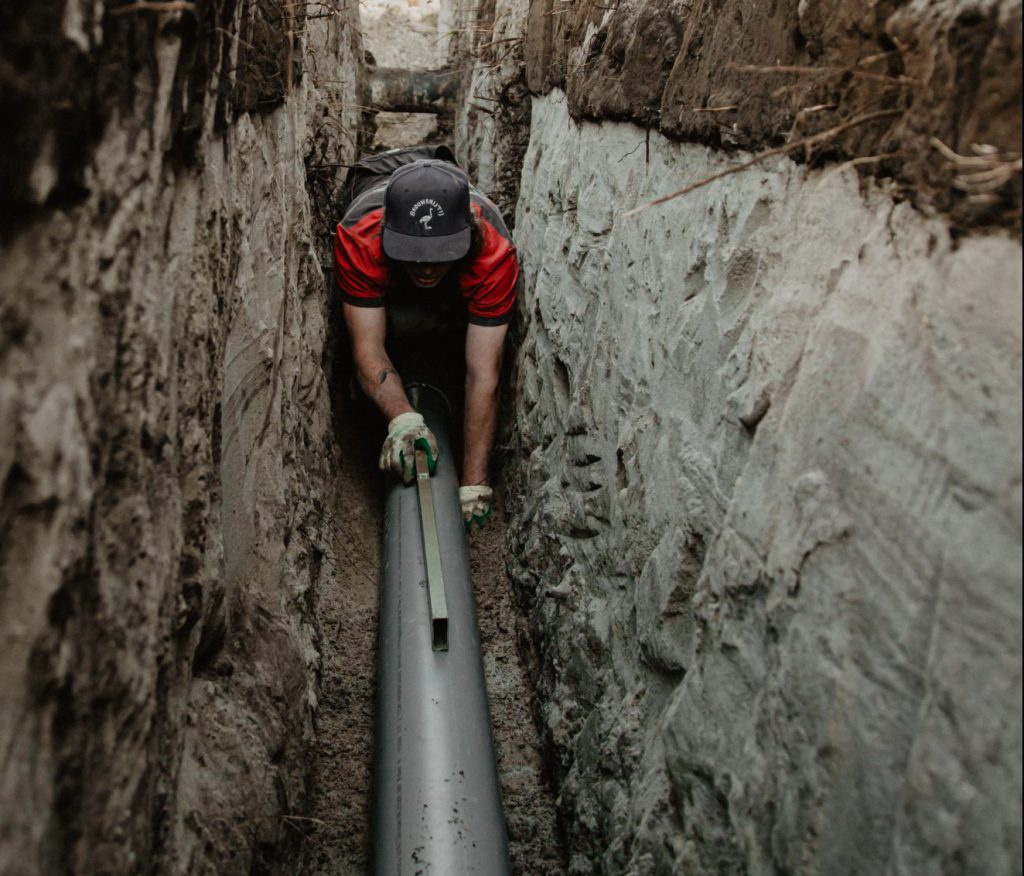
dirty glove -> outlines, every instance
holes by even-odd
[[[411,484],[415,479],[415,449],[420,448],[426,452],[429,470],[432,475],[436,468],[436,463],[439,453],[435,437],[427,427],[421,414],[414,412],[407,412],[399,415],[390,421],[388,428],[388,435],[382,448],[378,464],[381,471],[391,472],[400,476],[406,484]]]
[[[462,486],[459,490],[459,497],[466,531],[471,532],[474,527],[480,528],[485,524],[493,509],[493,491],[491,487],[486,485],[476,485],[474,486]]]

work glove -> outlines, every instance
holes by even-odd
[[[414,412],[407,412],[398,415],[389,422],[388,435],[383,445],[378,463],[380,471],[391,472],[400,476],[407,485],[415,481],[415,451],[418,447],[426,452],[429,472],[434,473],[439,452],[437,442],[433,434],[427,427],[421,414]]]
[[[493,509],[493,491],[491,487],[486,485],[476,485],[474,486],[462,486],[459,490],[459,497],[466,531],[471,532],[474,527],[480,528],[485,524]]]

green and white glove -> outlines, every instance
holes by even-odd
[[[466,531],[471,532],[474,527],[480,528],[485,524],[493,509],[493,491],[491,487],[486,485],[476,485],[474,486],[462,486],[459,490],[459,497]]]
[[[435,437],[426,425],[421,414],[414,412],[407,412],[399,415],[390,421],[388,428],[388,435],[382,448],[378,464],[381,471],[393,473],[400,476],[406,484],[411,484],[415,479],[415,449],[418,447],[426,452],[430,474],[434,474],[439,451]]]

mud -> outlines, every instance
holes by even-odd
[[[470,560],[480,628],[481,643],[508,834],[513,872],[527,876],[552,876],[566,872],[558,833],[554,797],[545,780],[540,737],[533,721],[538,709],[535,690],[525,673],[519,650],[518,615],[513,605],[511,584],[507,571],[508,558],[507,519],[499,506],[487,528],[471,535]]]
[[[381,543],[384,484],[376,470],[377,446],[365,424],[374,422],[374,412],[364,403],[351,405],[336,421],[341,460],[338,473],[339,525],[332,543],[338,573],[334,580],[326,583],[318,595],[316,613],[322,659],[319,706],[315,720],[316,739],[311,820],[304,825],[306,836],[302,874],[353,874],[369,872],[371,849],[371,805],[378,594],[382,558]]]
[[[169,96],[174,158],[191,165],[199,158],[200,142],[211,126],[221,134],[243,114],[264,115],[282,106],[287,82],[299,82],[304,69],[303,53],[289,50],[289,32],[297,45],[302,42],[307,13],[306,4],[286,4],[279,0],[245,3],[240,13],[235,0],[187,4],[191,8],[160,17],[133,9],[121,15],[99,2],[49,0],[0,10],[0,114],[8,134],[0,167],[0,233],[33,215],[39,207],[66,207],[82,202],[91,193],[86,171],[91,155],[111,118],[130,116],[150,94],[140,76],[155,76],[160,61],[152,47],[161,41],[180,45]],[[343,0],[330,0],[331,15],[342,14]]]

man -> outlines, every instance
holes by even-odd
[[[467,529],[483,524],[493,509],[493,495],[488,466],[497,424],[498,387],[503,346],[515,301],[518,264],[515,247],[495,205],[474,187],[451,159],[420,157],[424,150],[408,150],[364,160],[359,164],[370,172],[348,178],[351,200],[337,229],[335,248],[336,279],[343,298],[343,314],[353,345],[353,357],[360,385],[388,420],[388,433],[380,455],[379,467],[402,477],[407,484],[414,480],[414,447],[426,449],[433,469],[438,445],[420,415],[413,410],[393,360],[395,345],[384,348],[392,302],[411,297],[414,305],[440,313],[456,301],[464,319],[464,401],[463,462],[459,494]],[[444,335],[421,329],[420,364],[453,344],[440,341]],[[442,147],[427,154],[452,156]],[[414,349],[402,339],[404,352]]]

